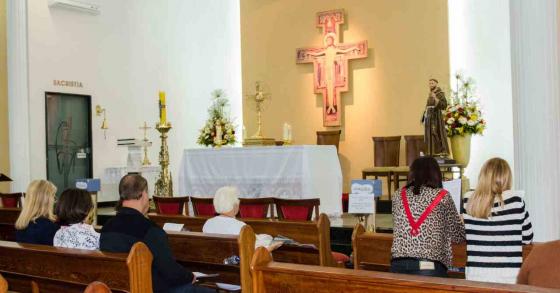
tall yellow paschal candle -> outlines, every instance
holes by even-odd
[[[159,93],[159,99],[160,117],[160,125],[165,125],[166,123],[166,99],[165,92],[161,91]]]

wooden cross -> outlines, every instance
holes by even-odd
[[[340,93],[348,91],[348,60],[362,58],[366,58],[368,47],[367,40],[355,43],[339,43],[339,31],[340,25],[344,23],[344,9],[316,13],[316,26],[322,28],[324,47],[318,47],[298,48],[296,52],[296,63],[313,63],[314,67],[314,92],[323,95],[323,125],[328,127],[341,125],[341,119],[340,114],[341,110]]]

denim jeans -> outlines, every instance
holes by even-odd
[[[411,258],[396,258],[391,261],[391,265],[390,272],[397,273],[407,274],[428,276],[441,277],[447,277],[447,269],[445,265],[438,261],[433,261],[421,259]],[[434,266],[434,269],[420,269],[420,261],[426,261],[433,262]]]

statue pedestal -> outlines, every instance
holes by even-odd
[[[251,146],[275,146],[275,139],[271,138],[248,138],[243,141],[243,145],[244,147]]]

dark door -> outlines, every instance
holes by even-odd
[[[46,92],[46,120],[47,154],[47,179],[55,184],[58,190],[58,196],[66,188],[75,186],[75,179],[92,178],[92,167],[91,118],[91,96]]]

